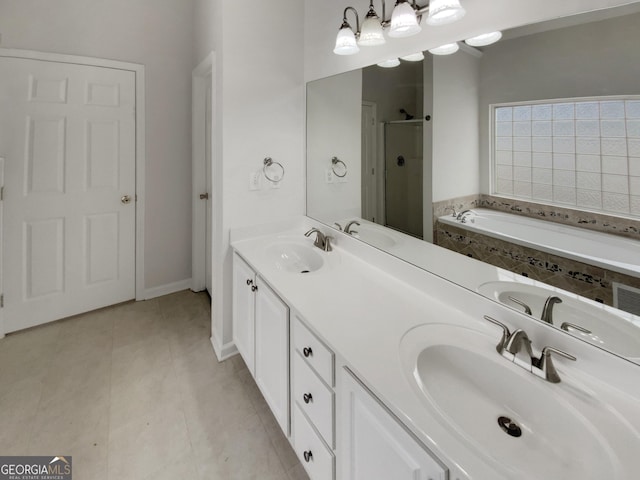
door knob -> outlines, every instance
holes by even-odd
[[[129,204],[131,201],[131,196],[129,195],[125,195],[121,197],[121,202],[124,204]]]
[[[200,194],[199,197],[201,200],[205,200],[209,199],[209,194],[207,193],[203,193],[205,194]]]

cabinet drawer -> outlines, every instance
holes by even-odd
[[[294,446],[296,453],[309,476],[310,480],[330,480],[334,479],[334,455],[324,444],[304,415],[297,404],[294,405]]]
[[[293,360],[293,383],[292,387],[293,397],[298,406],[308,417],[329,446],[334,447],[334,392],[326,386],[307,364],[302,357],[299,352],[295,352]]]
[[[334,387],[334,355],[317,337],[304,326],[300,319],[296,317],[294,323],[294,345],[295,349],[329,386]]]

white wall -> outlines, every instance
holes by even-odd
[[[231,281],[232,277],[231,251],[229,247],[229,230],[236,227],[270,222],[305,213],[304,189],[304,127],[305,121],[303,63],[303,4],[298,0],[272,0],[268,2],[255,2],[248,6],[241,2],[218,0],[214,4],[213,36],[216,49],[216,100],[217,104],[214,155],[214,187],[216,199],[214,250],[213,342],[219,354],[224,354],[232,339]],[[248,174],[263,167],[263,159],[268,156],[281,163],[287,171],[279,189],[264,188],[258,191],[248,191]]]
[[[305,0],[306,9],[305,18],[305,80],[309,81],[373,64],[391,57],[397,57],[490,31],[503,29],[575,13],[631,3],[627,0],[537,0],[494,0],[488,1],[466,0],[460,1],[467,11],[466,17],[453,24],[441,27],[433,27],[423,26],[423,30],[419,35],[403,39],[394,39],[379,47],[362,48],[359,54],[351,56],[339,56],[332,53],[337,32],[341,24],[343,11],[346,6],[350,5],[356,8],[361,16],[366,14],[369,3],[367,0]],[[380,16],[380,2],[373,2]],[[389,18],[393,2],[387,2]],[[418,1],[419,6],[427,2]],[[351,15],[348,20],[353,23]]]
[[[433,202],[479,193],[479,121],[478,117],[479,101],[479,75],[480,59],[462,50],[452,55],[446,56],[434,56],[433,61],[433,111],[432,130],[433,134],[432,147],[433,164],[432,168]]]
[[[191,30],[193,21],[192,2],[181,0],[60,0],[54,2],[47,0],[0,0],[0,31],[3,47],[113,59],[146,65],[146,168],[145,285],[147,289],[191,278],[191,138],[190,125],[192,46]]]
[[[307,215],[330,224],[348,218],[361,216],[361,165],[362,157],[361,148],[362,70],[357,70],[324,79],[320,82],[310,83],[307,88]],[[339,182],[339,178],[334,176],[334,183],[326,183],[326,170],[332,167],[331,160],[334,156],[345,162],[349,171],[344,178],[345,182]]]

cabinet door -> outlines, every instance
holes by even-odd
[[[374,478],[400,480],[445,480],[446,472],[431,456],[378,401],[369,391],[364,388],[346,368],[341,373],[340,392],[342,421],[339,421],[340,437],[338,458],[340,462],[341,478],[347,480],[370,480]]]
[[[252,375],[255,375],[254,348],[254,321],[255,295],[251,288],[255,286],[255,273],[251,268],[241,257],[234,253],[233,262],[233,339],[236,346]]]
[[[255,380],[270,408],[285,434],[289,436],[289,308],[267,285],[264,281],[257,277],[257,285],[255,313]]]

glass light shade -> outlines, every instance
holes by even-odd
[[[429,49],[429,52],[435,55],[449,55],[454,53],[458,51],[460,46],[456,43],[449,43],[451,44],[447,44],[431,49]]]
[[[393,59],[389,59],[379,63],[377,65],[384,68],[391,68],[396,67],[400,65],[400,63],[399,59],[395,58]]]
[[[463,17],[467,11],[460,5],[459,0],[431,0],[429,6],[428,15],[426,20],[427,24],[435,26],[448,24],[456,21]]]
[[[384,38],[383,29],[379,17],[377,16],[368,16],[362,24],[361,33],[357,43],[361,46],[377,46],[386,43],[385,36]]]
[[[356,41],[355,35],[351,28],[347,24],[346,26],[343,24],[338,33],[336,39],[336,43],[333,52],[338,55],[351,55],[355,54],[359,52],[359,48]]]
[[[405,0],[401,0],[393,9],[389,33],[389,37],[398,38],[411,36],[420,32],[421,30],[415,11],[411,5]]]
[[[476,47],[480,47],[490,45],[499,41],[502,37],[502,33],[499,31],[492,32],[483,34],[465,40],[465,43],[471,46]]]
[[[417,52],[412,54],[400,57],[400,59],[407,61],[414,62],[420,61],[424,60],[424,56],[422,52]]]

